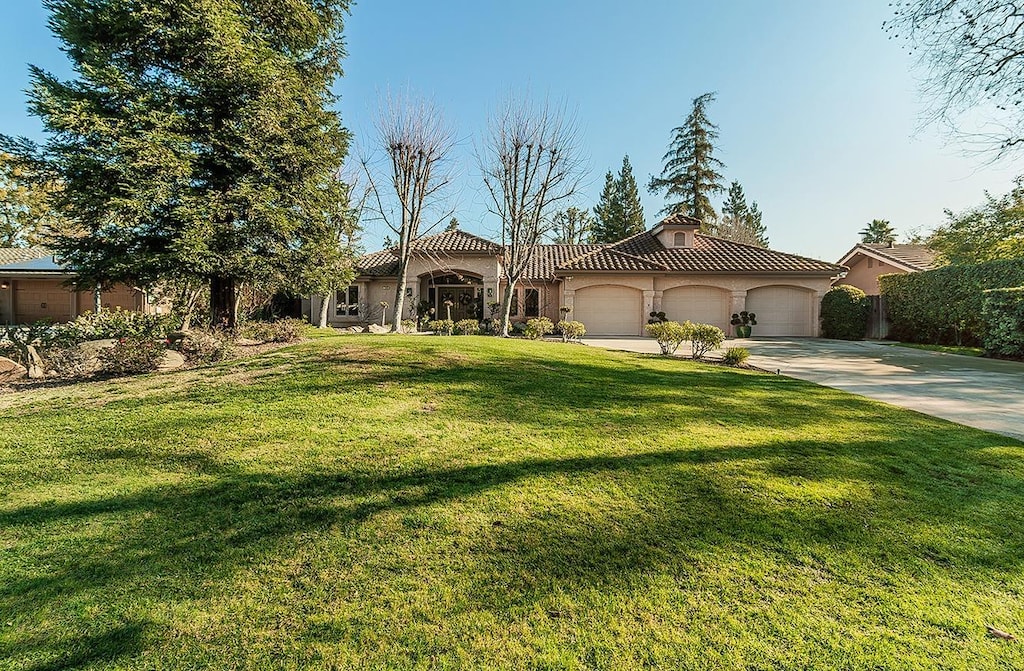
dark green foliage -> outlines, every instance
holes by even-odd
[[[742,347],[732,347],[727,349],[722,358],[723,363],[732,366],[738,366],[746,362],[750,355],[749,349]]]
[[[47,0],[51,27],[75,68],[76,78],[67,82],[33,67],[29,111],[41,119],[50,137],[35,156],[64,187],[55,199],[74,223],[53,245],[77,269],[84,283],[105,285],[115,281],[144,285],[167,279],[198,279],[211,285],[212,321],[233,323],[236,292],[240,283],[291,279],[335,239],[331,216],[347,196],[335,176],[347,152],[348,134],[333,107],[337,100],[330,88],[341,72],[343,18],[348,0],[210,0],[196,4],[177,0]]]
[[[993,289],[984,291],[982,316],[986,325],[983,340],[986,355],[1019,358],[1024,357],[1024,286],[1013,288]]]
[[[594,209],[596,220],[593,226],[592,242],[601,243],[612,243],[644,231],[646,227],[643,210],[639,197],[639,192],[628,156],[625,156],[617,177],[611,172],[606,173],[605,185],[602,191],[598,205]]]
[[[849,340],[862,340],[865,336],[870,315],[870,301],[862,290],[856,287],[841,284],[830,289],[821,300],[821,311],[822,335],[826,338]]]
[[[871,244],[886,244],[895,240],[896,232],[888,220],[874,219],[863,229],[859,233],[861,236],[861,242]]]
[[[660,177],[652,177],[647,188],[653,193],[664,192],[669,202],[660,213],[665,214],[679,213],[695,217],[703,222],[702,232],[709,232],[717,217],[710,199],[711,195],[724,191],[721,170],[725,164],[714,156],[718,135],[717,126],[711,122],[707,115],[707,106],[715,100],[715,93],[708,92],[694,99],[692,109],[682,126],[672,129],[673,138],[664,157],[664,167]]]
[[[1024,285],[1024,260],[1004,260],[975,265],[956,265],[918,273],[884,275],[879,278],[881,293],[887,304],[891,337],[902,341],[935,344],[980,345],[985,331],[982,315],[984,290]]]
[[[714,227],[714,232],[716,236],[746,244],[766,248],[768,244],[766,228],[762,222],[762,214],[756,202],[748,206],[742,185],[735,179],[730,186],[726,201],[723,205],[721,218]]]
[[[935,230],[927,239],[928,245],[937,251],[943,260],[952,264],[970,264],[1002,259],[1024,258],[1024,178],[1018,177],[1010,193],[997,197],[986,192],[984,204],[956,213],[946,210],[947,222]]]

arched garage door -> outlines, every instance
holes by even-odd
[[[641,291],[629,287],[605,285],[583,288],[575,292],[572,318],[584,323],[588,335],[640,335],[643,300]]]
[[[755,313],[757,324],[753,329],[753,336],[814,336],[812,320],[812,292],[794,287],[780,286],[768,286],[749,290],[746,297],[746,311]]]
[[[680,322],[688,320],[695,323],[704,323],[716,326],[729,333],[729,294],[721,289],[704,286],[684,286],[667,290],[663,293],[661,309],[669,320]]]

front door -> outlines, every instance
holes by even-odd
[[[478,319],[482,296],[482,289],[476,286],[454,285],[436,287],[435,295],[436,299],[435,312],[437,319],[444,319],[448,317],[450,307],[451,320],[456,321],[467,319]]]

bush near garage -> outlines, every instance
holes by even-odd
[[[861,340],[865,337],[871,310],[870,301],[864,291],[851,285],[840,284],[829,290],[822,299],[821,306],[822,336],[826,338],[849,340]]]
[[[987,355],[997,357],[1024,358],[1024,286],[1012,288],[992,289],[984,292],[983,309],[982,315],[986,325],[984,336],[984,348]]]
[[[524,336],[529,339],[539,339],[546,335],[551,334],[554,329],[554,325],[550,319],[546,317],[540,317],[531,319],[526,322],[526,326],[523,332]]]
[[[983,315],[984,290],[1024,286],[1024,259],[990,261],[982,264],[949,266],[919,273],[881,275],[879,279],[881,294],[887,304],[891,337],[906,342],[949,345],[981,345],[986,330]]]

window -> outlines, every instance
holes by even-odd
[[[526,288],[525,291],[525,317],[539,317],[539,289]]]
[[[682,231],[674,233],[673,246],[676,247],[686,247],[686,233]]]
[[[336,292],[336,316],[358,316],[358,286],[350,286],[345,289],[340,290]]]

